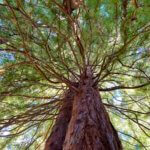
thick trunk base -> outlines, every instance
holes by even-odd
[[[70,92],[67,97],[66,95],[66,99],[64,102],[62,109],[61,109],[51,134],[46,143],[45,150],[122,150],[122,146],[117,133],[110,121],[109,117],[101,100],[99,92],[93,81],[92,75],[91,72],[87,72],[88,75],[83,75],[79,84],[78,88],[78,92],[74,92],[70,90]]]
[[[91,85],[93,85],[90,80],[89,81],[85,81],[84,84],[81,85],[79,89],[79,93],[75,96],[73,104],[73,109],[71,119],[69,123],[68,129],[66,134],[65,141],[63,146],[63,150],[121,150],[122,148],[118,135],[116,131],[113,127],[110,121],[109,117],[101,100],[98,89],[95,88]]]

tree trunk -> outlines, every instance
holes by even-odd
[[[122,148],[121,143],[118,137],[118,135],[116,131],[113,127],[111,123],[108,115],[102,102],[100,97],[99,92],[96,86],[94,87],[93,77],[91,72],[88,72],[86,75],[81,78],[81,82],[79,86],[79,92],[75,95],[73,105],[72,115],[69,124],[64,143],[63,148],[63,150],[121,150]]]
[[[92,73],[90,72],[86,72],[81,78],[78,88],[78,92],[72,92],[76,94],[71,94],[71,91],[70,93],[71,97],[66,99],[58,117],[55,124],[51,134],[46,143],[46,145],[45,150],[122,150],[122,146],[117,133],[110,121],[109,117],[101,100],[100,95],[98,89],[93,80]]]
[[[57,118],[55,124],[52,129],[51,135],[48,138],[46,142],[45,149],[46,150],[62,150],[62,148],[64,141],[66,133],[67,128],[71,117],[72,110],[72,106],[74,94],[74,92],[70,90],[69,89],[66,93],[62,102],[62,106]]]

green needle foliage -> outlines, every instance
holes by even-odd
[[[150,0],[144,0],[138,1],[138,9],[132,2],[132,0],[127,0],[127,5],[125,5],[125,0],[85,0],[79,9],[73,11],[72,15],[68,15],[65,10],[62,0],[0,0],[0,149],[9,149],[22,150],[29,149],[33,150],[38,149],[43,149],[44,143],[50,132],[59,110],[64,93],[69,88],[73,88],[73,83],[80,81],[80,76],[87,65],[92,66],[102,99],[109,113],[112,122],[118,132],[123,144],[125,150],[146,150],[150,149],[150,95],[150,37]]]

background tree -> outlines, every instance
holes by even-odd
[[[44,149],[46,139],[48,138],[51,131],[56,119],[56,125],[62,125],[57,118],[61,118],[61,112],[62,108],[69,108],[64,105],[69,96],[69,89],[73,97],[78,90],[80,83],[85,82],[85,75],[87,75],[87,67],[91,67],[91,79],[100,93],[102,101],[101,106],[106,108],[112,123],[115,126],[122,141],[124,149],[149,149],[149,116],[150,112],[149,89],[150,79],[149,74],[150,70],[149,66],[150,48],[149,42],[150,20],[150,15],[149,10],[150,4],[149,0],[138,1],[138,8],[133,5],[133,1],[127,0],[107,0],[103,1],[91,0],[85,0],[80,6],[69,15],[61,0],[50,0],[46,1],[40,0],[4,0],[0,2],[0,99],[0,138],[0,149]],[[68,132],[67,137],[70,137]]]

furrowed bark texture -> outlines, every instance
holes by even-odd
[[[110,121],[109,117],[101,100],[100,95],[98,89],[93,80],[92,72],[93,71],[89,70],[87,72],[83,74],[77,88],[78,88],[78,92],[75,92],[71,90],[69,90],[65,97],[62,108],[61,109],[54,126],[51,134],[47,140],[45,148],[45,150],[122,150],[122,146],[117,133]]]
[[[72,106],[74,94],[74,92],[70,90],[68,90],[65,95],[63,100],[61,109],[59,113],[54,126],[53,126],[51,134],[48,138],[46,142],[45,149],[46,150],[62,150],[62,148],[64,141],[66,133],[67,128],[71,117],[72,110]]]
[[[110,121],[109,117],[101,100],[98,89],[95,87],[93,87],[93,84],[92,77],[88,76],[86,76],[81,79],[82,80],[79,86],[79,91],[75,97],[74,99],[71,120],[70,120],[63,147],[63,150],[122,150],[122,147],[116,131],[113,127]]]

